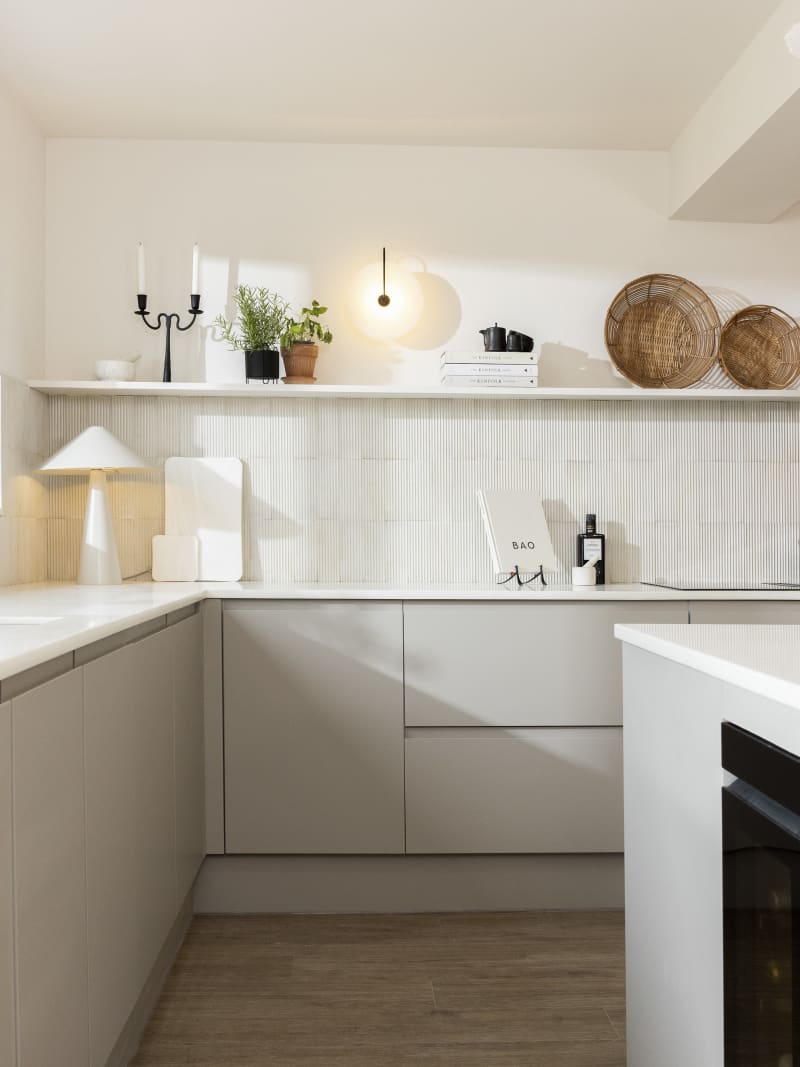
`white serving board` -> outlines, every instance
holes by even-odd
[[[172,457],[165,461],[165,533],[170,536],[196,536],[198,541],[198,579],[202,581],[239,581],[243,572],[242,543],[243,462],[236,458],[186,458]]]

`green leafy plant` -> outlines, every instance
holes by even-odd
[[[265,288],[240,284],[237,288],[234,297],[237,308],[237,316],[231,323],[221,314],[213,321],[222,337],[232,349],[250,351],[275,349],[291,320],[289,316],[289,304],[275,292]]]
[[[331,331],[320,322],[321,317],[327,313],[328,308],[313,300],[311,307],[302,307],[302,317],[298,319],[288,318],[281,341],[282,347],[289,350],[294,344],[307,343],[316,343],[329,344],[333,338]]]

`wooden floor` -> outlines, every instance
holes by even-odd
[[[379,1067],[408,1064],[490,1067],[501,1064],[540,1067],[621,1067],[625,1064],[623,926],[622,913],[539,912],[495,915],[196,917],[134,1060],[135,1067],[263,1067],[275,1065],[329,1067]]]

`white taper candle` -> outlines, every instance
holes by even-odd
[[[193,295],[199,294],[199,247],[198,243],[193,244],[192,267],[192,276],[190,293]]]
[[[147,294],[146,285],[145,256],[143,243],[139,242],[138,246],[137,269],[137,274],[138,294]]]

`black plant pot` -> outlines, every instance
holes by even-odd
[[[278,350],[261,349],[261,350],[245,350],[246,378],[248,382],[252,380],[264,382],[269,381],[277,381],[280,375],[280,355]]]

